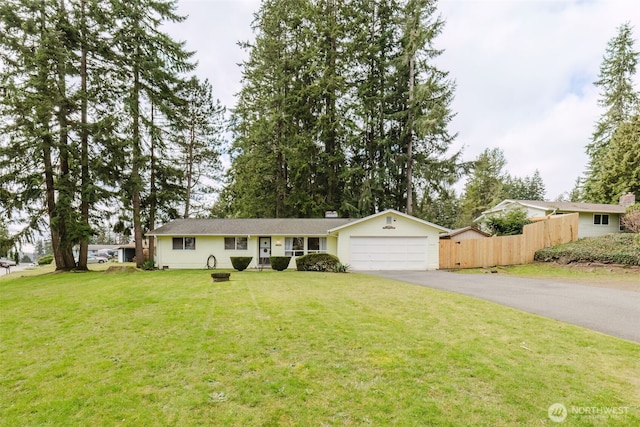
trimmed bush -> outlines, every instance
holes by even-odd
[[[48,265],[52,263],[54,258],[53,255],[46,255],[38,259],[38,262],[37,260],[38,265]]]
[[[249,265],[251,262],[253,257],[230,257],[231,262],[234,269],[238,271],[242,271],[246,269]]]
[[[287,269],[289,265],[291,258],[290,256],[272,256],[270,259],[272,269],[278,271],[282,271]]]
[[[296,259],[297,271],[318,271],[325,272],[329,271],[331,272],[336,271],[337,266],[341,264],[339,260],[335,255],[320,253],[316,253],[299,257]]]

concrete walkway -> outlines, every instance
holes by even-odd
[[[546,317],[570,323],[611,335],[640,343],[640,292],[563,283],[550,280],[531,279],[500,276],[496,274],[464,274],[441,271],[368,271],[364,273],[400,281],[475,297]]]

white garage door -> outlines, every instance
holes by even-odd
[[[427,261],[427,237],[351,237],[350,242],[350,267],[354,270],[426,270],[428,266]]]

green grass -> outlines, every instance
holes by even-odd
[[[613,282],[622,284],[625,283],[639,283],[638,269],[614,267],[608,266],[570,265],[561,265],[553,263],[539,262],[531,264],[506,266],[495,267],[490,269],[480,268],[457,270],[456,272],[467,274],[486,273],[491,270],[496,271],[501,274],[505,274],[513,276],[546,279],[558,279],[581,283],[599,283],[604,284]]]
[[[0,280],[0,426],[52,425],[56,426],[273,425],[366,425],[507,426],[554,425],[547,416],[547,408],[556,401],[573,407],[626,408],[626,414],[601,416],[570,414],[566,425],[640,425],[640,345],[474,299],[359,274],[255,271],[232,272],[230,282],[212,282],[207,271],[161,271],[112,274],[97,272],[15,278]]]

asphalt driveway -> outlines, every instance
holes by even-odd
[[[404,282],[457,293],[490,301],[531,313],[570,323],[611,335],[640,343],[640,292],[563,283],[549,280],[519,278],[500,276],[496,274],[462,274],[443,271],[369,271],[365,273]]]

